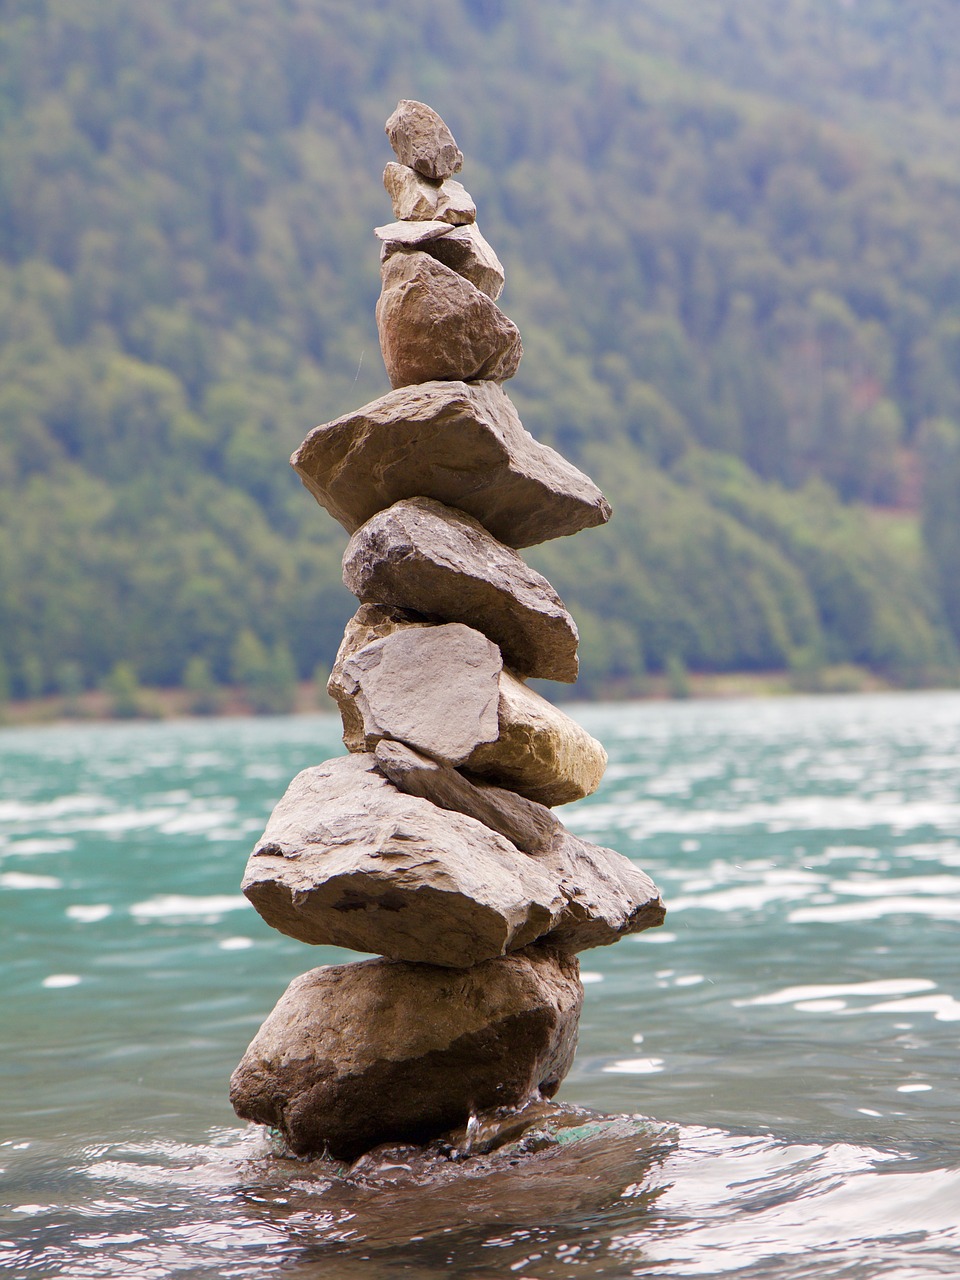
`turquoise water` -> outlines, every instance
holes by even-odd
[[[0,937],[4,984],[0,1088],[0,1273],[71,1277],[358,1276],[580,1277],[673,1276],[922,1278],[960,1273],[960,945],[960,694],[581,707],[575,713],[608,747],[612,762],[600,793],[564,812],[574,830],[633,856],[661,884],[669,909],[666,927],[582,956],[587,994],[577,1061],[559,1095],[572,1109],[560,1142],[528,1155],[511,1148],[461,1163],[401,1157],[346,1176],[337,1167],[288,1161],[235,1119],[226,1099],[227,1077],[291,976],[348,954],[300,944],[269,931],[238,893],[246,855],[292,774],[340,750],[334,719],[221,721],[0,731]]]

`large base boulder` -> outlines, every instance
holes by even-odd
[[[611,508],[597,487],[582,473],[553,450],[535,441],[523,428],[514,406],[498,383],[434,382],[398,389],[356,411],[313,429],[290,461],[316,500],[352,534],[365,520],[401,499],[425,496],[471,514],[502,543],[515,548],[534,545],[607,522]]]
[[[519,1107],[535,1097],[552,1097],[573,1061],[582,996],[577,959],[549,947],[530,947],[526,951],[459,971],[380,960],[312,970],[293,981],[252,1042],[231,1080],[230,1097],[238,1116],[277,1129],[297,1155],[329,1154],[350,1161],[380,1143],[409,1141],[424,1143],[465,1122],[473,1113],[496,1107]]]
[[[438,379],[461,380],[491,379],[499,383],[515,375],[523,350],[519,330],[488,296],[457,272],[423,251],[413,250],[388,256],[381,265],[382,291],[375,311],[383,359],[391,385],[396,388]]]
[[[291,783],[249,859],[241,889],[266,922],[281,932],[307,943],[337,945],[393,958],[442,966],[466,967],[520,948],[547,933],[558,921],[565,904],[556,869],[523,854],[505,838],[472,817],[439,808],[427,800],[401,792],[377,770],[374,756],[366,754],[338,758],[303,771]]]
[[[494,539],[476,519],[428,498],[404,500],[375,515],[352,536],[343,558],[343,581],[360,601],[406,608],[445,622],[460,622],[483,633],[499,647],[505,663],[522,676],[574,682],[578,674],[578,633],[574,621],[547,579],[525,563],[517,552]]]

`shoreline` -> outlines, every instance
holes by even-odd
[[[556,692],[558,704],[618,701],[656,701],[696,699],[724,699],[907,691],[919,688],[957,688],[957,683],[948,679],[927,684],[898,684],[861,667],[842,665],[800,675],[791,671],[664,674],[660,673],[628,682],[609,681],[578,697],[567,693],[568,686],[537,684],[538,692]],[[111,694],[100,689],[72,696],[50,695],[38,698],[13,700],[0,706],[0,728],[138,720],[201,719],[215,717],[248,717],[258,714],[240,688],[223,686],[209,693],[201,706],[196,692],[181,688],[140,687],[136,693],[135,708],[115,711]],[[308,681],[297,684],[288,710],[267,713],[291,715],[336,714],[338,709],[323,687]]]

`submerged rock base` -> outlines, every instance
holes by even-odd
[[[314,969],[293,980],[255,1038],[231,1079],[231,1101],[239,1115],[277,1130],[295,1153],[353,1160],[383,1143],[427,1143],[460,1126],[468,1137],[478,1113],[503,1115],[507,1130],[553,1097],[573,1060],[583,993],[576,953],[662,923],[665,911],[657,888],[628,858],[572,835],[549,808],[589,795],[601,783],[607,753],[582,727],[526,685],[527,677],[574,681],[578,670],[577,627],[552,587],[516,550],[606,522],[611,509],[596,486],[566,460],[528,436],[501,384],[515,373],[523,351],[519,333],[496,304],[504,282],[502,266],[476,227],[476,205],[456,181],[463,157],[445,123],[425,104],[403,100],[386,125],[397,158],[383,174],[396,221],[376,231],[383,244],[378,331],[393,392],[360,410],[314,429],[291,460],[307,488],[352,536],[344,557],[344,581],[362,605],[347,627],[328,688],[340,707],[348,755],[307,769],[294,779],[250,857],[242,889],[269,925],[304,942],[373,952],[379,959]]]

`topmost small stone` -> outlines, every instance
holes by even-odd
[[[415,100],[401,100],[385,126],[386,134],[400,162],[432,180],[443,181],[462,168],[463,158],[450,130],[439,115],[427,105]]]

